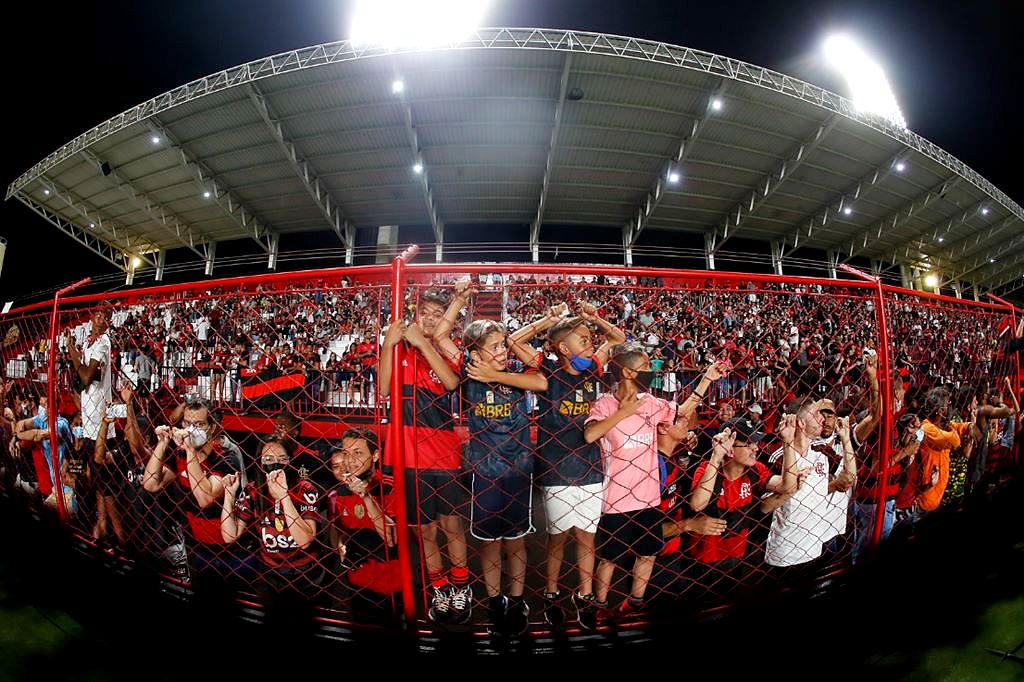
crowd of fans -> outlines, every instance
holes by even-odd
[[[881,513],[884,537],[902,524],[910,528],[952,496],[986,494],[1013,462],[1019,412],[1006,342],[1023,335],[996,312],[893,293],[886,303],[891,374],[880,378],[876,299],[859,288],[750,282],[668,282],[652,278],[492,275],[469,280],[448,276],[410,287],[406,315],[389,326],[388,289],[344,280],[233,292],[210,288],[201,295],[97,307],[86,320],[67,312],[57,350],[58,436],[51,439],[45,395],[45,330],[27,329],[5,343],[3,484],[53,508],[62,501],[74,523],[103,550],[151,563],[186,584],[227,581],[241,589],[352,609],[362,620],[396,614],[400,584],[394,519],[400,503],[415,534],[425,613],[445,626],[471,621],[474,601],[486,597],[486,621],[495,635],[521,634],[529,622],[531,601],[553,628],[572,620],[585,628],[630,618],[693,595],[725,598],[737,589],[810,577],[825,565],[861,561]],[[401,419],[406,453],[406,500],[392,494],[392,453],[380,423]],[[390,377],[398,371],[403,385],[402,414],[390,414]],[[609,605],[616,566],[630,573],[620,606]],[[528,566],[527,538],[544,535],[544,565]],[[476,306],[489,293],[500,319],[480,319]],[[892,441],[882,442],[883,404],[890,407]],[[565,545],[575,543],[574,576],[564,568]],[[404,347],[402,367],[391,367],[391,348]],[[536,515],[547,532],[534,535]]]

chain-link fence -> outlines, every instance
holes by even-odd
[[[249,601],[286,595],[325,609],[322,614],[351,624],[400,623],[516,636],[528,631],[586,630],[652,619],[665,607],[725,604],[740,594],[812,579],[859,561],[897,525],[910,528],[945,501],[988,494],[1016,464],[1018,362],[1003,349],[1016,332],[1013,310],[850,281],[629,269],[537,266],[407,266],[379,266],[187,285],[60,301],[54,337],[46,308],[16,312],[2,317],[5,424],[4,486],[36,503],[63,506],[68,525],[99,552],[148,565],[185,587],[229,586]],[[49,453],[46,389],[52,388],[60,452]],[[51,344],[56,348],[54,382],[45,366]]]

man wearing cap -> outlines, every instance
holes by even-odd
[[[758,445],[765,435],[758,425],[743,416],[726,422],[721,432],[713,438],[712,454],[709,460],[700,464],[696,470],[690,502],[693,511],[724,522],[710,534],[692,536],[689,555],[699,564],[696,568],[706,567],[703,575],[695,575],[695,580],[702,584],[718,583],[722,576],[713,573],[726,573],[731,580],[740,580],[741,563],[748,552],[748,533],[757,521],[752,513],[766,490],[779,495],[795,491],[797,483],[795,463],[796,453],[792,446],[796,421],[794,415],[788,415],[780,424],[779,430],[784,442],[783,474],[772,475],[771,471],[757,459]]]
[[[819,400],[818,406],[822,419],[822,434],[811,443],[812,449],[825,455],[829,461],[829,476],[827,518],[831,528],[821,540],[824,545],[845,534],[854,484],[856,483],[857,467],[856,455],[871,432],[877,427],[881,413],[879,386],[877,375],[877,356],[871,355],[865,359],[865,373],[869,380],[870,408],[867,415],[849,430],[849,448],[838,431],[836,409],[832,399]]]

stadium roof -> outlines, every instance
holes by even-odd
[[[356,226],[431,225],[442,243],[445,225],[497,223],[530,225],[531,244],[538,244],[542,224],[622,227],[624,246],[640,243],[648,229],[704,233],[707,252],[716,252],[736,236],[768,242],[774,258],[783,263],[801,247],[826,250],[832,265],[861,257],[935,270],[945,283],[958,281],[996,292],[1017,288],[1024,270],[1024,210],[976,172],[931,142],[878,117],[861,113],[845,98],[783,74],[725,57],[663,43],[579,31],[498,28],[477,30],[473,38],[440,48],[399,50],[328,43],[261,59],[190,82],[112,118],[59,148],[10,184],[7,193],[123,270],[137,257],[146,268],[162,264],[162,250],[186,248],[212,265],[217,242],[251,238],[273,257],[281,234],[330,229],[351,249]]]

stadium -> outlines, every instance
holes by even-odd
[[[58,524],[82,554],[122,571],[158,574],[162,589],[187,601],[206,590],[231,591],[235,610],[262,621],[279,600],[303,603],[326,635],[355,639],[366,632],[411,639],[422,650],[451,638],[488,652],[516,642],[589,642],[612,647],[686,614],[718,613],[768,590],[812,593],[844,584],[858,567],[973,501],[991,500],[1019,482],[1020,310],[1010,301],[1024,274],[1024,210],[976,171],[897,120],[794,77],[717,54],[656,41],[573,30],[483,27],[437,45],[408,47],[341,41],[275,54],[190,81],[87,130],[12,180],[6,194],[115,269],[6,309],[0,320],[6,436],[2,486],[11,499]]]

